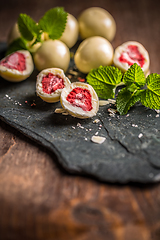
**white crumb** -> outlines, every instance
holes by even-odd
[[[134,124],[132,124],[132,127],[138,127],[138,125]]]
[[[141,138],[143,135],[141,132],[138,136],[138,138]]]
[[[154,110],[158,113],[160,113],[160,110],[156,110],[156,109]]]
[[[107,100],[99,100],[99,106],[104,106],[109,104],[111,103]]]
[[[101,120],[97,119],[96,119],[92,122],[95,123],[97,123]]]
[[[66,111],[62,108],[56,108],[54,112],[57,113],[64,113]]]
[[[116,103],[116,100],[112,99],[108,99],[109,103],[114,104]]]
[[[91,141],[95,143],[101,144],[107,139],[104,137],[96,136],[92,136]]]

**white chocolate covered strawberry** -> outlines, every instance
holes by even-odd
[[[77,41],[78,40],[79,32],[79,27],[77,19],[72,15],[68,13],[66,26],[65,29],[65,30],[62,35],[60,39],[59,40],[65,43],[68,47],[69,48],[73,47]]]
[[[49,39],[51,40],[44,41],[40,47],[38,49],[33,55],[34,62],[37,69],[40,71],[47,68],[60,68],[64,70],[65,71],[67,70],[70,62],[70,52],[68,47],[62,42],[58,40],[53,40]]]
[[[105,38],[109,41],[112,41],[115,35],[116,31],[116,24],[114,19],[110,13],[104,9],[99,7],[92,7],[84,10],[80,15],[78,19],[79,25],[79,29],[81,38],[84,39],[93,36],[100,36]]]
[[[8,45],[9,45],[15,40],[21,37],[21,35],[18,27],[18,23],[16,22],[12,27],[9,32],[9,33],[7,41]]]
[[[71,84],[70,80],[66,77],[62,69],[56,68],[47,68],[49,69],[45,69],[40,72],[37,77],[36,88],[36,92],[39,97],[45,101],[51,103],[56,102],[60,100],[60,96],[63,88],[64,88]]]
[[[75,82],[63,89],[61,94],[60,101],[63,108],[66,111],[71,115],[74,117],[81,118],[87,118],[95,116],[99,108],[99,100],[97,95],[95,91],[92,87],[92,86],[86,83],[76,82]]]
[[[129,41],[124,43],[115,49],[115,51],[113,61],[114,65],[119,68],[123,72],[127,71],[129,67],[135,63],[136,63],[141,67],[145,74],[146,76],[149,71],[150,62],[149,55],[147,51],[143,46],[143,45],[135,41]]]
[[[111,65],[113,62],[113,48],[110,42],[106,39],[102,37],[97,36],[93,36],[82,41],[77,50],[75,54],[74,59],[76,65],[79,70],[80,71],[84,73],[88,73],[91,69],[96,68],[98,68],[100,65],[105,66]]]
[[[34,67],[34,66],[31,54],[26,50],[19,50],[7,56],[0,61],[0,75],[5,79],[12,82],[18,82],[24,80],[30,76],[33,71]]]

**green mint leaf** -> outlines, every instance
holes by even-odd
[[[148,76],[146,80],[147,88],[148,89],[143,90],[142,94],[141,95],[141,102],[143,105],[152,109],[160,109],[160,75],[155,73],[153,73]]]
[[[130,85],[128,85],[126,86],[127,90],[128,90],[133,93],[134,91],[140,89],[133,83]]]
[[[40,19],[39,24],[40,29],[44,32],[47,32],[49,36],[49,38],[54,40],[55,39],[59,39],[64,31],[65,29],[66,24],[67,20],[67,12],[64,11],[62,7],[55,7],[57,8],[53,8],[46,12],[44,16]]]
[[[26,42],[23,38],[19,38],[15,40],[9,45],[9,46],[7,50],[6,55],[8,55],[19,50],[25,49],[23,50],[28,50],[26,43]]]
[[[86,78],[88,83],[94,88],[98,96],[99,97],[104,99],[113,98],[114,98],[115,93],[115,89],[117,85],[121,82],[122,77],[122,73],[119,69],[112,66],[100,66],[100,67],[96,69],[92,69],[89,73]]]
[[[121,89],[121,90],[118,94],[117,99],[116,97],[116,101],[117,111],[121,114],[119,115],[123,115],[127,114],[128,110],[137,102],[140,100],[141,92],[141,90],[137,90],[134,92],[133,93],[128,90],[126,86],[125,88]]]
[[[39,27],[35,21],[29,16],[25,14],[20,14],[18,18],[18,24],[19,30],[23,38],[27,40],[28,41],[32,41],[34,37],[36,37],[40,35],[39,31]]]
[[[138,66],[135,62],[125,73],[123,79],[123,81],[125,85],[130,85],[134,83],[137,88],[140,88],[144,86],[146,82],[144,73],[140,66]]]

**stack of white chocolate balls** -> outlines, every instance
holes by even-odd
[[[82,12],[78,19],[79,25],[79,30],[81,38],[84,39],[76,51],[74,60],[77,67],[80,71],[84,73],[88,73],[92,69],[97,68],[101,65],[104,66],[113,65],[119,68],[123,72],[127,71],[130,66],[135,62],[142,67],[142,69],[146,75],[148,74],[150,62],[149,58],[149,54],[143,46],[143,45],[135,41],[129,41],[116,48],[115,52],[110,42],[114,39],[116,32],[116,24],[114,19],[109,12],[101,8],[97,7],[89,8]],[[123,56],[123,58],[120,57]]]
[[[130,67],[130,65],[136,62],[141,66],[146,76],[148,74],[150,62],[148,53],[141,43],[129,41],[116,48],[114,52],[111,42],[114,38],[116,33],[116,24],[114,19],[110,13],[104,9],[99,7],[92,7],[83,11],[77,19],[72,15],[68,14],[66,27],[64,32],[60,39],[56,40],[52,40],[45,36],[45,33],[43,36],[44,40],[42,44],[38,44],[32,49],[33,53],[33,57],[36,68],[40,71],[44,69],[54,67],[63,69],[66,73],[70,62],[70,50],[76,43],[79,37],[79,35],[82,40],[75,54],[74,59],[76,65],[79,71],[87,74],[91,69],[97,68],[101,65],[103,66],[114,65],[119,68],[124,72]],[[8,42],[9,43],[20,36],[17,24],[15,24],[12,30],[9,35]],[[128,46],[136,46],[139,53],[137,57],[134,51],[128,52],[129,50]],[[137,61],[136,56],[138,59],[140,55],[144,59],[143,64],[141,64]],[[123,59],[121,59],[121,55],[124,55]]]

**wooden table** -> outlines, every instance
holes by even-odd
[[[116,184],[102,183],[88,177],[71,175],[64,170],[58,163],[56,156],[41,146],[30,140],[14,129],[0,120],[0,240],[91,240],[160,240],[160,184],[145,185],[135,184],[120,185]],[[131,40],[135,40],[142,43],[149,52],[151,61],[151,72],[155,72],[160,73],[160,4],[159,0],[144,0],[124,1],[118,0],[82,1],[72,0],[68,1],[30,0],[14,0],[1,0],[0,9],[0,41],[6,41],[9,30],[12,25],[17,19],[19,13],[27,13],[37,21],[49,8],[57,6],[64,6],[65,10],[77,17],[82,10],[88,7],[95,6],[99,6],[108,10],[115,18],[117,25],[117,35],[112,43],[114,48],[126,41]]]

